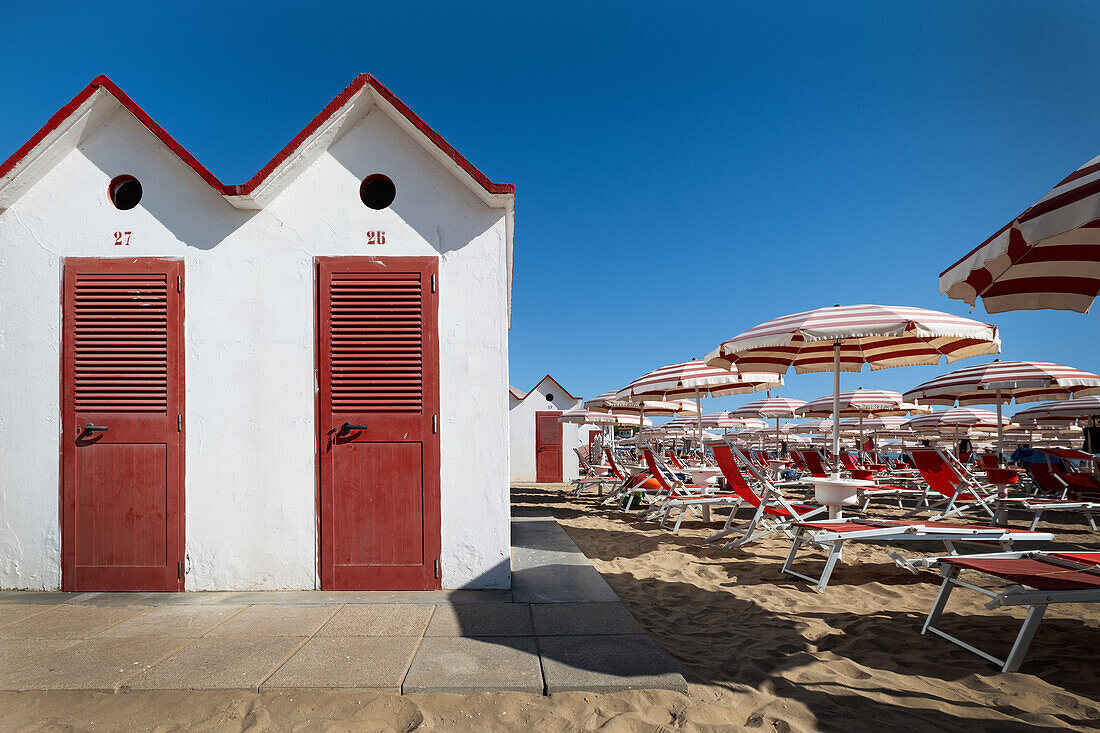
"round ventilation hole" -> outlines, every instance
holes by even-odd
[[[552,402],[555,396],[551,393],[547,393],[546,395],[546,399],[548,402]]]
[[[137,206],[142,197],[143,191],[141,183],[132,175],[121,175],[112,179],[108,188],[108,198],[115,207],[120,210],[129,210]]]
[[[381,210],[390,206],[395,198],[396,192],[395,185],[390,178],[382,174],[372,174],[364,179],[360,187],[360,197],[364,204],[370,208],[377,210]]]

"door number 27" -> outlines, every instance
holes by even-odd
[[[115,231],[114,234],[114,246],[129,246],[132,232],[128,231],[122,232]]]

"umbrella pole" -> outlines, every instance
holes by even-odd
[[[857,455],[860,456],[861,460],[864,460],[863,437],[863,413],[861,410],[859,413],[859,426],[858,430],[859,434],[859,445],[857,449]]]
[[[703,431],[702,422],[701,399],[699,388],[696,388],[695,393],[695,400],[697,409],[698,447],[700,454],[700,461],[703,462],[704,454],[702,435]]]
[[[834,388],[833,401],[833,412],[832,416],[833,422],[832,428],[833,478],[837,479],[839,475],[838,465],[839,445],[839,402],[840,380],[840,355],[841,343],[839,339],[834,342],[834,377],[833,384]]]
[[[996,398],[997,402],[996,406],[997,426],[997,446],[998,466],[1004,466],[1003,449],[1003,436],[1002,411],[1001,388],[996,389]]]

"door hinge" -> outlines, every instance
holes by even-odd
[[[438,415],[433,413],[432,420],[432,433],[434,434],[438,433]]]
[[[436,274],[432,273],[430,278],[431,286],[431,292],[434,293],[436,292],[437,286]]]
[[[178,413],[177,418],[177,432],[182,432],[182,415]]]
[[[179,561],[177,565],[177,575],[178,579],[182,579],[184,574],[183,561]]]
[[[439,559],[437,558],[434,562],[434,577],[438,579],[440,575]]]
[[[177,276],[177,291],[178,293],[182,292],[182,278],[181,276]]]

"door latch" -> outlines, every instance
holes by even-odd
[[[354,431],[361,430],[366,430],[370,426],[363,424],[351,424],[350,422],[346,422],[339,428],[339,435],[346,435],[354,430]]]

